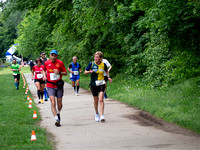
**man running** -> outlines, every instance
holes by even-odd
[[[34,82],[37,88],[38,101],[38,103],[40,103],[44,104],[44,102],[43,97],[45,84],[46,78],[44,71],[44,67],[45,66],[41,65],[42,61],[39,57],[37,60],[36,58],[36,65],[33,67],[32,72],[32,81],[34,78]],[[34,75],[35,72],[35,77]]]
[[[16,90],[20,89],[19,88],[20,73],[21,68],[19,64],[17,64],[15,59],[13,59],[13,64],[11,66],[11,71],[13,71],[13,78],[14,76]]]
[[[95,115],[95,119],[98,123],[98,121],[104,122],[105,121],[104,112],[104,102],[103,100],[105,88],[104,71],[107,73],[108,80],[111,82],[112,82],[112,80],[109,76],[109,72],[107,70],[107,65],[102,62],[101,62],[103,55],[100,51],[99,51],[94,54],[94,62],[90,62],[85,71],[84,74],[88,74],[91,73],[91,82],[90,82],[92,94],[93,94],[94,102],[94,106],[96,114]],[[98,100],[100,103],[100,116],[99,118],[98,105]],[[99,99],[98,97],[99,95]]]
[[[102,62],[105,63],[108,69],[108,71],[109,73],[112,67],[108,60],[106,59],[102,59]],[[107,98],[106,90],[106,86],[108,79],[107,74],[108,73],[104,72],[104,78],[106,83],[105,84],[104,98]]]
[[[48,60],[50,59],[46,58],[46,56],[45,52],[41,52],[40,54],[42,62],[42,65],[44,65],[44,63]],[[48,101],[49,95],[48,97],[48,93],[46,89],[46,85],[44,88],[44,91],[45,101]]]
[[[70,73],[70,79],[72,82],[72,86],[74,90],[74,93],[75,91],[77,96],[80,94],[78,94],[79,90],[80,73],[82,73],[81,66],[78,62],[77,64],[77,58],[75,55],[73,58],[73,62],[69,65],[68,70]],[[76,92],[76,87],[77,87],[77,91]],[[75,83],[76,81],[76,85]]]
[[[52,50],[50,53],[50,60],[49,60],[44,63],[44,71],[46,71],[47,83],[47,89],[49,96],[49,97],[51,101],[51,109],[56,121],[55,124],[57,127],[61,126],[60,123],[61,119],[60,118],[60,112],[62,108],[62,104],[63,90],[64,81],[62,79],[62,75],[67,75],[67,72],[63,62],[62,61],[57,59],[58,55],[57,51],[56,50]],[[55,98],[55,97],[57,97],[57,103]],[[57,104],[57,110],[56,107],[56,102]]]

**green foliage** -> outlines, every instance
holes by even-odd
[[[28,11],[18,28],[18,37],[16,41],[19,45],[18,49],[19,53],[25,56],[38,57],[40,52],[44,51],[48,52],[52,49],[57,49],[60,55],[59,58],[63,60],[66,65],[71,62],[72,56],[76,55],[84,69],[89,62],[93,60],[93,55],[98,49],[104,53],[104,57],[109,60],[113,67],[112,71],[113,75],[117,74],[121,72],[129,76],[141,76],[152,88],[165,87],[199,75],[200,71],[199,63],[200,32],[198,28],[200,24],[200,14],[199,16],[200,4],[198,1],[194,0],[173,1],[169,0],[145,0],[141,1],[137,0],[96,0],[92,1],[88,0],[68,0],[52,1],[48,0],[34,1],[10,0],[5,6],[4,15],[13,13],[13,9],[20,11]]]

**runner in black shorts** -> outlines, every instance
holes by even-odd
[[[46,76],[45,77],[44,67],[45,66],[41,65],[42,61],[39,57],[37,60],[36,58],[36,62],[37,66],[36,64],[32,69],[32,81],[34,78],[34,82],[37,88],[38,101],[38,103],[40,103],[44,104],[43,95],[44,95],[44,91]],[[34,74],[35,72],[35,76]]]
[[[98,121],[104,122],[105,121],[104,112],[104,102],[103,100],[105,88],[104,71],[107,73],[108,79],[111,83],[112,81],[112,80],[109,76],[109,72],[107,70],[107,66],[102,61],[101,63],[102,57],[102,52],[99,52],[99,51],[95,53],[94,58],[94,62],[89,63],[89,64],[86,69],[84,73],[84,74],[88,74],[91,73],[91,81],[90,86],[91,84],[91,90],[93,95],[94,101],[94,106],[96,114],[95,115],[95,119],[98,123]],[[100,116],[99,118],[98,105],[98,100],[100,103]]]
[[[17,64],[15,59],[14,58],[13,63],[11,66],[11,71],[13,71],[13,75],[15,82],[15,86],[18,91],[19,88],[19,84],[20,76],[20,72],[21,68],[19,64]]]

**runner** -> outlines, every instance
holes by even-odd
[[[106,86],[108,79],[107,74],[108,73],[104,72],[104,79],[106,83],[105,84],[104,98],[107,98],[106,90]],[[112,67],[108,60],[106,59],[102,59],[102,62],[105,63],[108,69],[108,71],[109,73]],[[102,55],[103,55],[103,54],[102,53]]]
[[[14,76],[16,90],[20,89],[19,88],[20,73],[21,68],[19,64],[17,64],[15,59],[13,59],[13,64],[11,66],[11,71],[13,71],[13,78]]]
[[[67,72],[63,62],[57,59],[58,55],[57,51],[56,50],[52,50],[50,53],[50,60],[46,61],[44,64],[44,70],[46,71],[47,81],[47,89],[49,96],[49,97],[51,101],[51,109],[56,121],[55,124],[57,127],[61,126],[60,123],[61,119],[60,118],[60,112],[62,108],[62,104],[63,90],[64,81],[62,79],[62,75],[67,75]],[[57,110],[56,107],[56,101],[55,97],[57,97]]]
[[[39,98],[38,103],[40,103],[44,104],[43,95],[44,95],[44,91],[46,76],[45,77],[44,67],[45,66],[41,65],[42,61],[39,57],[37,60],[36,58],[36,64],[38,64],[34,66],[32,70],[32,81],[34,78],[34,82],[37,88],[37,92],[38,98]],[[34,75],[35,72],[35,77]]]
[[[77,96],[80,94],[78,94],[79,90],[80,73],[82,73],[81,66],[78,62],[77,64],[77,58],[75,55],[73,58],[73,62],[69,65],[68,70],[70,73],[70,79],[72,82],[72,86],[74,90],[74,93],[75,91]],[[77,87],[77,91],[76,92],[76,87]],[[76,85],[75,83],[76,81]]]
[[[104,122],[105,121],[104,112],[104,102],[103,100],[105,88],[104,72],[104,70],[107,74],[108,79],[112,84],[112,80],[109,76],[109,72],[107,70],[107,65],[102,62],[101,62],[103,55],[100,51],[99,51],[94,54],[94,62],[89,63],[89,64],[86,69],[84,73],[84,74],[88,74],[91,73],[91,82],[90,82],[92,94],[93,94],[94,102],[94,106],[96,114],[95,115],[95,119],[98,123],[98,121]],[[100,103],[100,117],[99,119],[98,104],[98,100]]]
[[[42,65],[44,65],[44,63],[48,60],[50,59],[46,58],[45,52],[41,52],[40,54],[42,62]],[[48,101],[48,97],[49,99],[48,93],[46,89],[46,85],[45,83],[44,91],[45,101]]]

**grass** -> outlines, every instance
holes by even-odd
[[[200,133],[200,121],[199,117],[200,111],[200,76],[186,81],[181,84],[179,84],[163,89],[151,89],[144,83],[139,79],[133,77],[129,77],[122,75],[114,78],[112,84],[108,83],[107,92],[108,97],[124,102],[132,106],[134,106],[140,109],[148,112],[155,116],[156,116],[165,120],[179,125],[185,128],[192,130],[197,133]],[[81,75],[80,86],[84,88],[89,90],[88,86],[90,81],[90,75],[84,76],[86,75]],[[69,77],[64,77],[64,80],[70,83]]]
[[[46,130],[40,127],[38,123],[41,119],[38,109],[33,101],[32,106],[32,108],[28,108],[28,102],[26,99],[25,90],[23,87],[23,81],[21,76],[20,83],[20,89],[18,90],[15,89],[14,80],[12,74],[12,72],[8,69],[4,69],[0,71],[0,90],[1,88],[0,97],[0,145],[1,149],[9,150],[12,149],[35,149],[40,150],[38,149],[45,150],[51,149],[53,148],[53,144],[47,138],[47,134]],[[36,134],[37,140],[31,142],[31,136],[32,130],[34,130]],[[33,119],[33,113],[35,109],[37,113],[37,119]],[[27,95],[31,96],[30,91]]]

